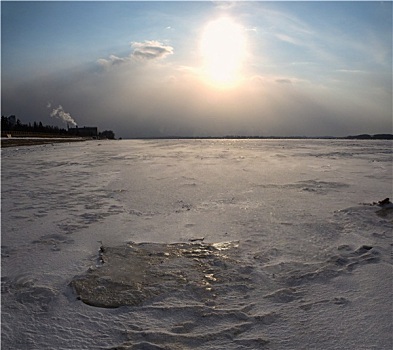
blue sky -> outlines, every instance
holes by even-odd
[[[362,133],[392,133],[392,2],[107,2],[13,2],[1,1],[2,115],[16,114],[22,122],[41,121],[45,124],[62,125],[60,121],[50,117],[52,109],[60,105],[81,125],[95,125],[102,129],[112,129],[120,137],[183,135],[187,136],[226,135],[339,136]]]

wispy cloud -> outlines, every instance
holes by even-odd
[[[292,84],[292,81],[289,79],[283,78],[285,79],[276,79],[275,81],[276,83],[285,84]]]
[[[130,58],[128,57],[121,58],[114,55],[110,55],[109,58],[110,59],[98,59],[97,62],[101,65],[107,67],[122,64],[130,60]]]
[[[288,35],[284,34],[278,34],[280,33],[276,34],[275,34],[278,39],[282,41],[290,43],[296,45],[300,45],[303,44],[294,38]]]
[[[338,69],[337,72],[345,73],[356,74],[363,74],[367,73],[367,72],[363,70],[347,69]]]
[[[258,6],[255,10],[257,14],[263,19],[265,24],[270,28],[274,30],[280,30],[297,35],[314,35],[315,31],[304,21],[296,17],[296,15],[290,14],[286,12],[278,10],[269,9],[265,7]]]

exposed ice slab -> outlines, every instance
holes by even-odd
[[[168,244],[140,243],[142,244],[129,243],[123,246],[115,247],[101,247],[99,259],[102,265],[90,270],[84,275],[75,277],[70,284],[75,290],[81,300],[87,304],[102,307],[117,307],[127,305],[133,306],[142,304],[146,300],[161,295],[173,293],[198,294],[197,300],[208,297],[215,298],[214,289],[218,283],[222,284],[235,279],[238,283],[243,282],[248,278],[241,274],[235,260],[229,256],[235,245],[232,241],[219,244],[188,243]]]

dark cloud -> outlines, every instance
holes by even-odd
[[[292,77],[278,76],[256,76],[236,88],[224,90],[211,88],[205,83],[190,69],[181,69],[177,66],[157,64],[156,60],[149,61],[150,64],[140,64],[130,56],[122,62],[118,56],[108,57],[108,65],[117,64],[117,69],[94,70],[89,66],[45,76],[28,82],[18,83],[10,81],[3,82],[2,91],[2,114],[7,115],[15,114],[23,123],[38,121],[53,125],[57,120],[50,117],[51,110],[46,106],[49,100],[53,106],[64,105],[64,110],[71,115],[80,126],[96,126],[101,130],[112,129],[118,137],[191,136],[259,135],[302,136],[328,135],[341,136],[348,134],[391,132],[391,105],[383,102],[388,100],[377,91],[371,101],[363,96],[349,96],[328,88],[311,84]],[[154,57],[163,57],[163,51],[157,50]],[[297,84],[287,84],[290,80]],[[60,126],[64,126],[59,119]]]

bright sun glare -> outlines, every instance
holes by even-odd
[[[224,87],[234,86],[241,78],[241,70],[245,52],[245,39],[244,32],[241,26],[228,17],[223,17],[211,22],[206,26],[202,36],[201,45],[201,52],[203,59],[204,74],[208,80],[217,86]]]

